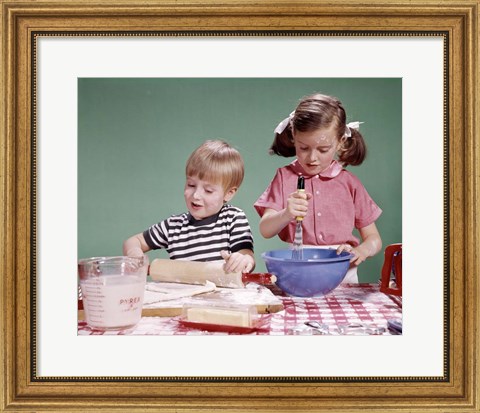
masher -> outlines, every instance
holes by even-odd
[[[299,260],[303,260],[303,234],[302,223],[303,217],[296,216],[296,226],[294,238],[292,255],[292,259]],[[304,176],[299,176],[297,182],[297,193],[301,193],[305,192],[304,180]]]

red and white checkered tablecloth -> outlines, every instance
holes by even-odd
[[[358,335],[377,334],[388,335],[392,334],[387,327],[387,320],[402,320],[402,302],[401,297],[390,296],[380,292],[377,284],[347,284],[342,285],[326,296],[309,298],[283,296],[281,292],[273,286],[272,290],[283,302],[284,310],[273,314],[265,315],[266,320],[261,329],[247,333],[251,335],[270,335],[275,336],[292,335],[311,335],[320,334],[320,330],[309,327],[305,322],[317,321],[322,327],[323,334],[337,334]],[[78,321],[78,335],[224,335],[236,333],[203,331],[198,329],[184,327],[180,322],[180,317],[143,317],[136,327],[127,331],[97,331],[90,329],[84,321]]]

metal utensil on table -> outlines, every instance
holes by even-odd
[[[287,331],[287,335],[309,335],[307,336],[316,335],[329,335],[329,329],[328,325],[319,323],[318,321],[309,321],[311,320],[301,323],[297,324],[291,328]]]
[[[314,329],[317,333],[318,334],[326,335],[330,334],[329,326],[326,324],[324,324],[314,320],[304,322],[305,325],[310,327]]]
[[[387,329],[384,327],[359,323],[352,323],[348,324],[341,324],[337,326],[336,334],[341,335],[381,335],[385,333]]]
[[[303,217],[296,217],[296,228],[294,238],[292,255],[292,259],[297,260],[303,260],[303,232],[302,223]],[[297,183],[297,192],[301,193],[305,191],[304,182],[304,177],[299,175]]]

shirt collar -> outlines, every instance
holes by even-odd
[[[202,226],[211,224],[217,221],[218,218],[222,210],[225,206],[226,205],[223,205],[219,212],[211,216],[198,220],[193,217],[189,211],[187,214],[188,220],[191,225],[196,226]]]
[[[300,164],[296,158],[289,166],[294,173],[298,175],[302,175],[307,178],[318,175],[325,178],[333,178],[339,175],[343,168],[341,164],[337,160],[332,160],[330,166],[319,174],[312,175],[308,175]]]

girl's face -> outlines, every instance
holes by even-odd
[[[294,131],[294,144],[298,161],[308,175],[313,175],[318,174],[328,168],[333,160],[339,146],[339,141],[336,137],[336,133],[335,124],[327,128],[322,128],[312,131],[304,132]]]
[[[236,191],[235,187],[229,190],[230,191],[225,192],[222,185],[199,179],[198,176],[191,176],[186,179],[184,191],[185,202],[190,213],[195,219],[200,220],[212,216],[219,212],[225,202],[227,202],[231,200]]]

